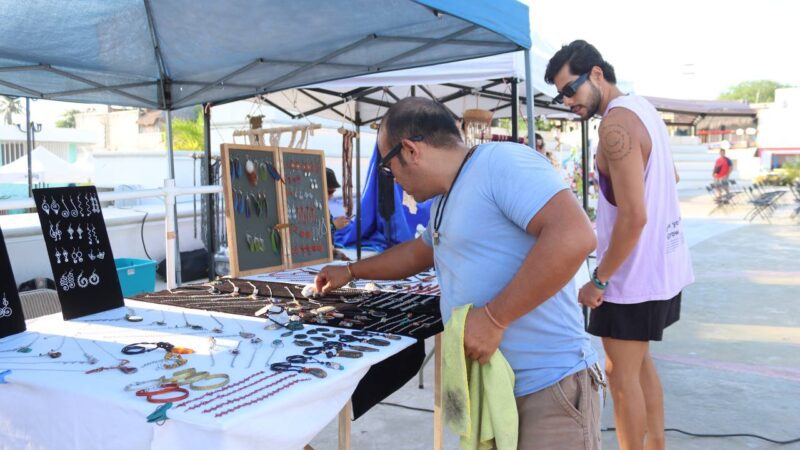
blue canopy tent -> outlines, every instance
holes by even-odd
[[[218,104],[295,87],[380,72],[417,67],[523,50],[529,67],[530,33],[528,7],[515,0],[497,0],[490,2],[466,2],[455,0],[344,0],[333,2],[317,0],[294,0],[290,2],[263,0],[176,0],[157,2],[150,0],[79,0],[68,2],[33,0],[0,4],[0,43],[0,94],[41,99],[166,109],[169,133],[171,121],[170,110],[200,104]],[[210,108],[206,108],[206,163],[211,163],[208,133]],[[169,178],[175,178],[171,142],[168,138]],[[528,117],[532,116],[532,104],[528,102]],[[214,232],[209,228],[209,242]]]

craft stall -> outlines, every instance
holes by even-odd
[[[34,190],[34,198],[63,313],[25,321],[5,250],[0,352],[0,389],[4,405],[40,405],[32,408],[1,408],[0,435],[7,447],[66,448],[187,448],[191,447],[301,449],[343,409],[342,422],[359,416],[407,382],[420,369],[424,355],[423,340],[442,331],[436,276],[429,273],[394,282],[357,282],[321,296],[313,286],[314,276],[332,257],[324,172],[324,155],[321,151],[227,144],[221,148],[232,277],[123,299],[97,191],[92,186]],[[349,427],[341,429],[347,441]]]

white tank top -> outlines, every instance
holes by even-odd
[[[604,294],[604,301],[626,304],[638,303],[654,300],[669,300],[694,281],[694,277],[689,250],[683,231],[668,133],[664,122],[654,107],[644,98],[632,94],[612,99],[604,113],[604,118],[612,108],[625,108],[636,114],[644,125],[650,137],[652,148],[645,170],[645,202],[647,221],[638,243],[619,269],[614,273]],[[598,242],[597,256],[599,263],[607,250],[617,216],[617,209],[604,194],[604,189],[600,189],[596,223]],[[598,184],[610,185],[607,178],[597,170]]]

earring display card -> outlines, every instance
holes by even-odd
[[[223,178],[231,271],[234,276],[268,272],[281,269],[286,264],[284,244],[285,234],[281,226],[283,215],[281,198],[282,178],[278,162],[278,149],[270,147],[242,146],[224,144],[221,151],[223,164]]]
[[[64,319],[68,320],[124,306],[123,297],[105,224],[95,186],[61,188],[35,189],[33,193],[55,281]]]
[[[20,333],[26,330],[25,320],[16,284],[2,231],[0,229],[0,339],[15,334]]]
[[[290,236],[287,246],[289,253],[291,268],[326,262],[332,260],[332,245],[326,181],[324,152],[312,150],[291,150],[281,149],[282,164],[286,186],[286,210],[289,226]]]

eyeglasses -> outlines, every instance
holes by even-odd
[[[389,161],[401,152],[402,148],[402,139],[398,144],[393,147],[380,161],[378,165],[380,171],[383,175],[391,177],[393,176],[392,170],[389,166]],[[420,142],[425,138],[421,135],[416,135],[409,138],[408,139],[414,142]]]
[[[559,104],[563,103],[564,96],[570,98],[574,96],[577,90],[588,78],[590,73],[586,72],[578,77],[577,79],[565,86],[561,92],[553,99],[552,103]]]

